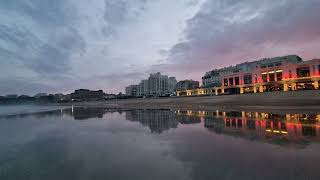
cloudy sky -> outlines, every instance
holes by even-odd
[[[0,0],[0,95],[16,93],[32,95],[39,92],[61,92],[66,93],[78,88],[102,89],[107,92],[115,92],[123,91],[125,86],[132,83],[136,83],[151,73],[160,71],[165,74],[176,76],[178,80],[187,79],[200,80],[202,75],[209,70],[245,61],[249,61],[261,58],[292,54],[297,54],[305,59],[320,58],[320,0],[314,0],[141,0]]]

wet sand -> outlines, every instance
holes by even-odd
[[[133,109],[176,109],[185,110],[189,109],[196,110],[205,110],[209,111],[222,110],[230,111],[235,110],[246,110],[262,112],[275,112],[279,113],[284,112],[320,112],[320,90],[304,90],[306,91],[282,92],[269,92],[253,94],[225,95],[216,96],[186,97],[153,98],[141,99],[134,99],[112,100],[93,102],[89,102],[73,103],[73,105],[84,106],[101,106],[110,108]]]

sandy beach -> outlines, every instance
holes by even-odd
[[[228,111],[235,110],[243,110],[277,112],[320,112],[320,90],[306,90],[304,91],[280,92],[271,92],[252,94],[224,95],[219,96],[185,97],[154,98],[140,99],[106,100],[108,101],[74,103],[71,105],[82,106],[100,106],[112,108],[131,109],[143,108],[144,109],[178,109],[207,110],[224,110]]]

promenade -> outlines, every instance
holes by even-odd
[[[73,103],[73,105],[86,106],[101,106],[113,108],[132,109],[170,109],[181,109],[204,110],[238,110],[262,111],[281,112],[287,112],[285,111],[298,112],[319,112],[320,108],[320,90],[305,90],[305,91],[275,92],[270,92],[251,94],[226,95],[216,96],[207,96],[185,97],[154,98],[138,99],[133,99],[113,100],[94,102],[89,102]]]

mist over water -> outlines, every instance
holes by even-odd
[[[32,113],[43,112],[55,110],[64,108],[65,107],[54,106],[50,106],[32,105],[0,105],[0,115],[6,115],[23,114]]]
[[[39,180],[46,179],[78,180],[93,179],[147,179],[202,179],[319,179],[320,175],[317,164],[320,160],[320,119],[318,114],[278,114],[255,112],[225,112],[219,111],[209,112],[205,111],[161,110],[119,110],[103,108],[73,107],[75,108],[59,108],[55,110],[20,114],[0,115],[0,179],[18,180],[25,179]]]

